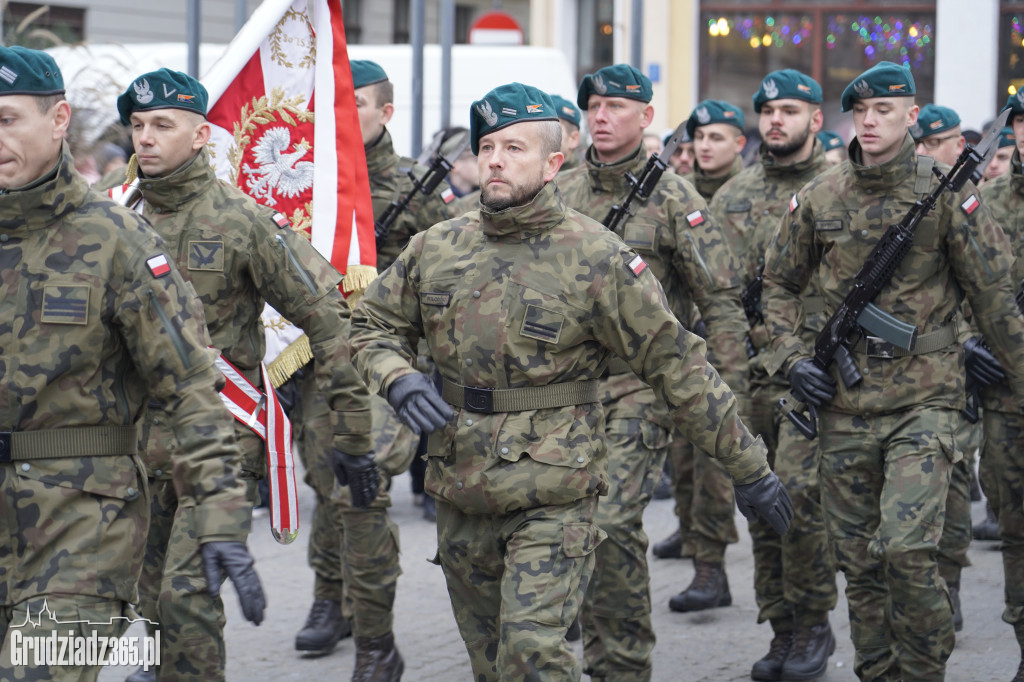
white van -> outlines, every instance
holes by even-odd
[[[472,103],[497,86],[517,81],[575,101],[577,89],[575,78],[564,53],[554,48],[522,46],[453,45],[452,50],[450,125],[469,127],[469,110]],[[348,50],[349,58],[371,60],[381,65],[395,86],[395,114],[388,126],[397,153],[409,156],[412,151],[412,49],[410,45],[349,45]],[[433,135],[441,126],[441,49],[439,45],[426,45],[424,49],[423,126],[421,144],[428,144]]]

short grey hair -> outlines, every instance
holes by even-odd
[[[552,153],[561,152],[562,138],[562,125],[556,120],[538,121],[543,127],[541,129],[541,142],[545,156]]]

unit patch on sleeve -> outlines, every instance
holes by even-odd
[[[275,212],[273,216],[273,220],[278,227],[282,229],[290,227],[290,222],[287,217],[283,214],[279,212]]]
[[[206,241],[194,240],[188,242],[188,269],[203,271],[224,271],[224,245],[222,241],[214,240]]]
[[[450,187],[444,189],[441,193],[441,198],[444,203],[447,204],[454,200],[456,197]]]
[[[794,194],[791,199],[789,206],[790,213],[793,213],[799,206],[799,202],[796,194]]]
[[[703,213],[699,209],[687,215],[686,218],[687,221],[691,227],[695,227],[701,225],[705,220]]]
[[[40,319],[41,323],[85,325],[88,323],[88,314],[90,287],[86,285],[46,285],[43,292],[43,301]]]
[[[637,276],[647,268],[647,265],[640,255],[636,255],[628,264],[628,267],[633,274]]]
[[[164,276],[170,272],[170,265],[167,257],[162,253],[147,260],[146,263],[153,276],[158,278]]]

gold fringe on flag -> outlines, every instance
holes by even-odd
[[[280,353],[267,367],[269,377],[273,386],[277,388],[284,384],[291,376],[313,358],[313,356],[307,335],[303,334]]]
[[[342,291],[348,295],[349,306],[353,307],[367,287],[377,276],[377,271],[375,267],[359,264],[349,264],[342,283]]]

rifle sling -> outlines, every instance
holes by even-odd
[[[865,354],[869,357],[887,359],[907,357],[925,354],[941,350],[955,343],[958,339],[958,332],[956,324],[949,324],[934,331],[918,336],[913,349],[909,351],[894,345],[884,339],[873,336],[862,337],[853,347],[853,351]]]

